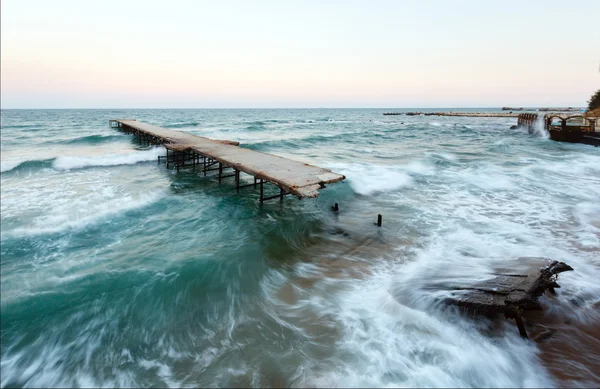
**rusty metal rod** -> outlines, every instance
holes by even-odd
[[[245,187],[255,186],[255,184],[253,183],[251,183],[249,184],[240,185],[238,188],[238,189],[247,188]]]
[[[282,199],[284,195],[285,196],[291,194],[287,192],[286,192],[282,195],[281,193],[276,195],[265,197],[262,198],[262,201],[264,201],[272,199],[278,198]]]

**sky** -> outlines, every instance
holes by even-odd
[[[507,0],[497,1],[372,0],[368,1],[290,1],[108,0],[1,0],[1,107],[8,108],[367,108],[546,106],[583,106],[600,84],[600,1]]]

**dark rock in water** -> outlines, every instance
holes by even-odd
[[[512,125],[510,128],[511,130],[518,129],[518,125]]]

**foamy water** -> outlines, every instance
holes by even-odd
[[[380,110],[195,110],[101,111],[3,111],[1,195],[2,317],[1,386],[49,387],[64,386],[171,386],[512,387],[588,386],[600,384],[596,369],[597,344],[568,331],[592,332],[600,317],[600,201],[600,150],[589,146],[554,143],[542,134],[510,129],[512,118],[383,117]],[[240,140],[243,146],[330,168],[347,176],[346,182],[327,186],[317,200],[288,199],[259,206],[257,194],[251,188],[235,193],[233,186],[190,171],[175,172],[156,162],[165,149],[146,147],[107,127],[108,118],[129,117],[214,138]],[[442,285],[471,283],[489,278],[496,268],[524,256],[546,257],[567,262],[576,270],[561,275],[558,297],[542,297],[545,313],[525,319],[532,335],[557,328],[561,333],[539,342],[522,340],[512,321],[471,318],[439,303],[449,292]],[[570,344],[577,344],[578,354],[554,352]],[[383,228],[373,226],[378,213],[383,214]],[[328,208],[337,201],[341,210],[334,214]]]

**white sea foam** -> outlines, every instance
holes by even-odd
[[[85,200],[81,199],[64,204],[61,208],[57,203],[55,208],[48,213],[35,218],[29,226],[16,228],[2,234],[8,236],[31,236],[44,234],[57,233],[71,230],[75,231],[101,220],[109,216],[115,215],[135,209],[144,207],[158,200],[161,196],[162,191],[137,195],[129,194],[122,197],[118,196],[109,200],[107,199]]]
[[[412,169],[416,171],[425,169],[422,165],[416,164],[409,166],[390,166],[371,164],[329,164],[335,170],[343,173],[351,186],[356,193],[366,196],[381,192],[392,192],[412,184],[413,180],[407,170]]]
[[[158,156],[165,154],[163,147],[157,147],[149,150],[118,154],[107,154],[100,156],[60,156],[56,158],[53,164],[53,167],[60,170],[66,170],[90,167],[99,166],[112,166],[134,164],[141,162],[156,161]]]
[[[307,360],[298,368],[296,386],[340,387],[483,387],[496,386],[507,387],[550,386],[552,382],[545,370],[535,363],[536,351],[534,346],[518,338],[518,334],[509,328],[504,338],[492,340],[481,334],[474,323],[435,309],[429,304],[415,304],[422,292],[414,282],[416,277],[421,277],[421,269],[428,264],[414,262],[415,266],[383,265],[365,279],[323,278],[323,270],[314,265],[299,264],[296,275],[309,278],[317,277],[321,280],[313,285],[310,291],[296,289],[299,300],[291,305],[278,300],[276,290],[286,283],[285,277],[268,277],[264,286],[271,308],[267,307],[283,324],[308,337],[316,337],[313,342],[305,342],[305,352],[311,353],[311,347],[323,347],[323,342],[328,342],[320,334],[331,332],[336,333],[336,342],[326,345],[329,357],[325,360]],[[306,318],[315,317],[307,323]],[[313,329],[321,325],[324,329]]]
[[[89,171],[77,170],[67,172],[50,170],[41,176],[34,175],[19,178],[19,186],[2,185],[2,216],[3,220],[2,237],[29,236],[61,232],[69,230],[77,230],[102,220],[108,216],[112,216],[149,205],[165,195],[165,189],[158,188],[141,192],[134,190],[127,184],[119,181],[119,176],[110,171],[102,170]]]
[[[538,115],[537,119],[533,127],[534,131],[534,133],[543,138],[548,139],[549,139],[549,132],[545,129],[544,116],[545,115]]]

